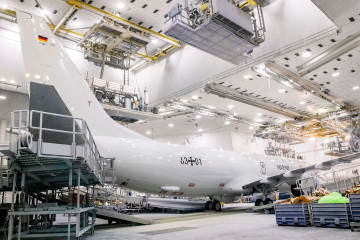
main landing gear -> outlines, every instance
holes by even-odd
[[[262,199],[257,199],[255,202],[255,206],[261,206],[271,204],[274,202],[269,198],[267,198],[263,201]]]
[[[221,205],[219,201],[215,200],[213,201],[207,201],[205,205],[205,210],[210,210],[218,212],[221,211]]]

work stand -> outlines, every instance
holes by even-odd
[[[94,140],[85,121],[75,117],[38,111],[13,111],[11,118],[11,124],[8,149],[1,149],[2,153],[7,156],[8,166],[7,186],[3,186],[4,190],[11,191],[11,204],[8,213],[8,228],[7,235],[8,239],[63,237],[69,239],[73,237],[80,239],[89,230],[93,235],[95,226],[96,210],[94,204],[90,199],[94,199],[95,185],[104,185],[106,180],[113,178],[114,160],[101,157]],[[67,217],[67,224],[55,225],[56,218],[60,215]],[[76,217],[75,224],[71,220],[71,215]],[[108,177],[109,171],[113,172]]]

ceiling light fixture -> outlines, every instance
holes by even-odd
[[[196,115],[195,119],[196,118],[197,119],[201,119],[201,116],[200,115]]]
[[[281,89],[277,91],[280,93],[283,93],[287,91],[285,89]]]
[[[351,139],[351,135],[349,134],[348,133],[345,137],[346,140],[350,140]]]
[[[6,99],[6,96],[2,95],[0,95],[0,99],[3,99],[1,100]]]
[[[359,88],[359,86],[355,86],[351,89],[356,90],[360,89]]]
[[[228,107],[229,109],[233,109],[235,107],[233,105],[229,105]]]
[[[10,80],[10,83],[13,84],[16,82],[14,80]]]
[[[249,79],[253,77],[250,75],[245,75],[244,77],[245,79]]]
[[[157,43],[159,42],[158,39],[152,39],[152,43],[156,44]]]
[[[224,125],[225,124],[226,125],[230,125],[230,122],[229,121],[225,121]]]
[[[192,99],[195,99],[193,100],[200,98],[196,95],[194,95],[193,94]]]
[[[249,129],[250,130],[251,130],[255,127],[250,126]]]
[[[306,52],[302,54],[302,57],[307,57],[311,56],[311,53],[310,52]]]
[[[6,79],[5,78],[1,78],[1,82],[6,82]]]
[[[117,6],[119,9],[124,9],[125,8],[125,4],[123,3],[118,3]]]
[[[339,72],[336,72],[331,75],[334,77],[339,76]]]
[[[262,116],[262,113],[257,113],[257,116]]]
[[[300,105],[303,105],[307,103],[304,101],[299,102]]]
[[[198,132],[203,132],[203,130],[204,129],[200,128],[199,127]]]
[[[146,130],[146,134],[149,135],[152,133],[152,132],[148,130],[147,132]]]
[[[209,109],[215,109],[215,107],[213,106],[208,106]]]
[[[169,125],[167,126],[171,128],[175,126],[174,125],[173,123],[169,123],[171,124],[167,124]]]
[[[188,100],[182,99],[181,98],[181,102],[186,103],[188,102]]]

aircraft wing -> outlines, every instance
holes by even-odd
[[[352,161],[360,158],[360,153],[355,153],[349,155],[330,160],[322,162],[321,164],[315,164],[308,166],[292,170],[284,173],[271,176],[267,176],[267,177],[250,183],[243,186],[243,190],[250,189],[258,189],[265,190],[270,192],[274,189],[279,185],[285,182],[290,185],[296,184],[296,182],[304,173],[312,171],[321,170],[330,170],[332,166],[334,166],[343,163],[351,163]]]

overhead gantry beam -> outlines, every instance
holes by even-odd
[[[77,6],[73,5],[71,7],[66,13],[60,20],[56,25],[53,30],[56,33],[64,24],[64,23],[68,21],[71,16],[73,16],[73,15],[77,10],[78,9]]]
[[[300,85],[305,89],[308,91],[313,93],[314,95],[326,100],[342,108],[347,109],[351,109],[352,107],[351,106],[332,96],[323,92],[321,88],[317,85],[308,80],[301,77],[297,74],[283,67],[272,61],[268,61],[265,65],[269,70],[286,78],[286,79],[290,79],[294,82]]]
[[[212,83],[205,86],[204,90],[209,93],[216,95],[220,97],[231,99],[235,101],[241,102],[249,105],[263,109],[285,116],[292,118],[298,118],[302,117],[307,116],[302,113],[282,107],[278,105],[249,95],[216,83]]]
[[[153,36],[159,39],[161,39],[173,45],[180,46],[180,42],[177,40],[164,35],[150,29],[144,27],[128,20],[117,16],[89,4],[76,0],[67,0],[66,2],[70,5],[78,8],[82,8],[96,14],[101,14],[109,16],[129,25],[134,28],[148,33]]]
[[[314,57],[301,65],[297,66],[296,69],[299,74],[301,77],[311,72],[312,72],[328,63],[333,60],[336,59],[346,53],[360,46],[360,41],[358,41],[346,47],[345,46],[360,37],[360,32],[354,34],[349,36],[345,39],[323,52]]]
[[[0,13],[8,16],[12,18],[8,18],[6,17],[0,16],[0,19],[2,19],[10,22],[17,23],[16,16],[16,12],[11,10],[7,9],[0,8]]]

